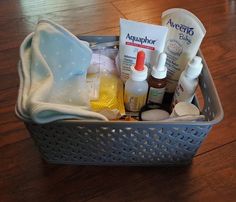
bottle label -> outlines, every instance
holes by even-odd
[[[177,103],[182,102],[187,102],[191,103],[193,99],[194,95],[194,94],[192,95],[187,92],[186,92],[185,88],[181,85],[181,81],[177,86],[175,92],[172,103],[172,107],[174,107]]]
[[[138,96],[130,93],[128,92],[126,93],[125,94],[125,99],[124,97],[125,105],[126,109],[129,111],[136,112],[140,111],[141,108],[145,105],[146,99],[146,95],[142,95]]]
[[[165,91],[165,87],[161,88],[156,88],[150,87],[149,91],[148,102],[158,103],[161,104],[162,102]]]

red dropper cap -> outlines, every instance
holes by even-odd
[[[134,68],[138,71],[143,71],[144,69],[145,54],[145,52],[143,51],[139,51],[137,54],[137,56],[136,63]]]

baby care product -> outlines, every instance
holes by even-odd
[[[119,77],[117,75],[113,74],[106,73],[102,73],[100,77],[100,83],[99,98],[96,100],[92,100],[90,101],[91,109],[94,111],[104,115],[104,116],[110,120],[117,119],[126,114],[125,113],[124,103],[123,96],[123,83]]]
[[[200,112],[198,108],[194,105],[190,103],[184,102],[178,102],[180,103],[176,104],[170,116],[171,117],[189,116],[199,116],[200,114]]]
[[[142,112],[141,117],[142,121],[158,121],[166,119],[168,119],[170,115],[169,114],[167,111],[160,109],[153,109],[149,110]]]
[[[145,62],[147,67],[151,69],[151,68],[155,63],[156,56],[164,50],[165,43],[168,30],[168,28],[164,26],[161,26],[144,23],[131,21],[130,20],[120,19],[120,35],[119,54],[121,74],[121,79],[125,82],[129,78],[129,74],[131,70],[130,67],[135,64],[137,52],[141,50],[145,52],[146,58]]]
[[[169,29],[168,33],[164,52],[166,52],[167,56],[167,60],[166,65],[168,70],[167,77],[167,81],[166,92],[173,96],[173,95],[181,73],[184,69],[189,61],[195,56],[206,33],[206,31],[203,25],[199,19],[195,15],[188,11],[184,9],[176,8],[166,10],[162,14],[162,25],[168,27]]]
[[[136,64],[131,66],[130,78],[126,81],[125,86],[125,91],[124,98],[125,106],[128,111],[132,111],[134,112],[138,111],[142,108],[146,101],[146,99],[148,88],[148,84],[146,80],[147,76],[148,70],[147,66],[144,65],[145,58],[145,54],[144,51],[139,51],[137,55],[137,57]]]
[[[173,106],[179,102],[187,102],[191,103],[193,99],[198,83],[198,77],[200,74],[203,66],[202,61],[202,60],[199,56],[195,56],[188,64],[184,71],[181,74],[177,87],[175,91],[174,97],[172,102],[172,106]]]
[[[150,104],[157,104],[155,103],[161,104],[162,102],[165,91],[167,81],[166,83],[166,81],[167,69],[165,65],[166,61],[166,57],[167,57],[165,53],[161,53],[159,56],[157,63],[155,66],[153,66],[151,74],[148,79],[149,88],[148,93],[147,103]]]

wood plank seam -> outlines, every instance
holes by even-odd
[[[117,11],[126,19],[127,19],[126,15],[116,6],[115,5],[113,2],[110,2]]]
[[[210,152],[221,148],[227,146],[225,145],[234,144],[232,143],[236,142],[236,138],[235,140],[233,140],[224,144],[220,145],[216,147],[206,151],[199,154],[197,154],[193,157],[195,158],[198,157],[202,155],[204,155]]]

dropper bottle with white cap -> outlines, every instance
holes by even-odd
[[[166,79],[167,73],[167,69],[165,65],[167,56],[165,53],[161,53],[159,56],[156,66],[153,66],[150,77],[148,78],[148,82],[149,86],[148,95],[147,104],[162,104],[163,98],[165,92],[165,88],[167,83]]]
[[[202,68],[203,66],[201,57],[197,56],[195,56],[187,65],[185,69],[181,74],[178,84],[176,88],[172,103],[172,107],[173,107],[179,102],[186,102],[191,103],[193,99],[198,83],[198,78],[202,70]]]

